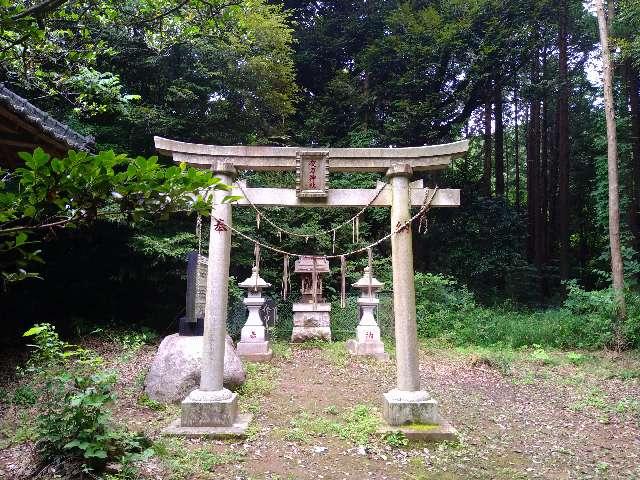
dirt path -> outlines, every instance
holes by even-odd
[[[391,480],[466,479],[640,479],[640,354],[636,352],[615,357],[604,353],[579,355],[535,350],[505,352],[475,349],[459,350],[423,346],[420,361],[422,382],[440,403],[441,411],[459,429],[461,441],[458,445],[402,445],[403,438],[384,439],[372,433],[379,421],[382,393],[394,387],[395,364],[347,357],[342,343],[322,347],[277,345],[278,354],[272,364],[248,366],[248,382],[241,391],[241,409],[256,414],[249,438],[243,441],[215,441],[161,437],[160,430],[179,414],[178,406],[165,407],[140,399],[142,381],[156,349],[145,346],[131,353],[111,344],[97,347],[119,373],[118,401],[113,410],[115,419],[136,430],[144,430],[155,442],[156,456],[141,466],[141,478],[164,480],[222,479],[226,480],[387,479]],[[33,444],[25,440],[24,410],[4,403],[1,422],[0,478],[17,479],[16,474],[30,459]]]

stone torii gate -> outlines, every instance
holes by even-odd
[[[162,154],[170,156],[176,162],[209,169],[225,184],[231,185],[238,170],[271,171],[298,171],[299,189],[265,188],[234,188],[233,194],[244,196],[232,205],[311,207],[365,207],[378,191],[374,189],[328,189],[326,176],[331,172],[385,172],[391,186],[381,191],[370,206],[391,206],[391,231],[411,219],[410,206],[422,206],[427,191],[421,181],[410,182],[413,172],[444,170],[456,158],[463,156],[469,147],[466,140],[442,145],[402,148],[320,148],[241,146],[220,146],[186,143],[154,136],[156,149]],[[227,192],[215,191],[211,215],[221,222],[211,222],[202,365],[200,388],[190,393],[182,403],[181,419],[168,429],[166,433],[217,436],[243,433],[250,419],[238,415],[237,395],[223,387],[223,366],[227,317],[228,285],[231,245],[232,203],[221,203]],[[393,297],[396,344],[397,387],[384,394],[384,418],[389,425],[420,424],[438,425],[443,422],[438,412],[437,402],[421,389],[419,373],[414,276],[411,225],[391,237],[392,251]],[[454,207],[460,205],[460,192],[456,189],[439,189],[432,200],[431,207]]]

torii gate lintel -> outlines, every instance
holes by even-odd
[[[320,208],[324,207],[339,208],[359,208],[367,206],[376,207],[390,207],[392,203],[392,188],[383,182],[379,182],[375,189],[329,189],[326,198],[300,198],[295,189],[279,188],[247,187],[246,181],[239,180],[233,188],[232,195],[243,197],[233,203],[233,206],[287,207]],[[438,189],[431,203],[432,207],[456,207],[460,205],[460,191],[456,189]],[[423,204],[425,197],[429,192],[429,188],[424,188],[422,179],[409,183],[409,193],[411,206],[419,207]]]

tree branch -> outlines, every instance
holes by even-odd
[[[41,17],[45,14],[50,12],[56,9],[68,1],[69,0],[46,0],[41,3],[33,6],[17,14],[10,17],[10,20],[14,21],[19,20],[23,18],[31,16],[36,17]]]

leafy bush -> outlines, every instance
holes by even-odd
[[[25,271],[34,262],[42,262],[39,250],[35,250],[34,243],[44,239],[41,231],[91,224],[99,218],[124,219],[131,225],[147,217],[154,220],[167,219],[170,213],[178,211],[197,211],[203,215],[208,215],[210,204],[207,192],[213,189],[230,190],[209,172],[198,171],[183,164],[164,167],[155,156],[130,158],[123,154],[116,155],[112,150],[95,154],[70,150],[63,159],[55,158],[38,147],[33,153],[19,152],[24,165],[10,172],[0,169],[0,281],[11,282],[35,276],[35,272]],[[235,198],[227,195],[225,201]]]
[[[445,276],[428,273],[417,272],[415,276],[417,321],[418,325],[418,335],[425,337],[433,337],[440,336],[447,332],[455,331],[461,327],[459,320],[464,317],[464,313],[473,311],[476,307],[473,295],[463,286],[459,286],[455,280]]]
[[[24,336],[34,338],[34,351],[21,373],[30,380],[32,387],[37,389],[40,400],[37,418],[37,449],[44,462],[50,462],[56,458],[63,469],[64,478],[72,478],[81,471],[102,470],[109,460],[116,460],[125,465],[129,465],[135,461],[153,454],[148,440],[142,436],[113,426],[108,408],[115,398],[113,387],[116,381],[116,375],[104,370],[102,359],[92,351],[63,342],[50,324],[39,324],[25,332]]]

